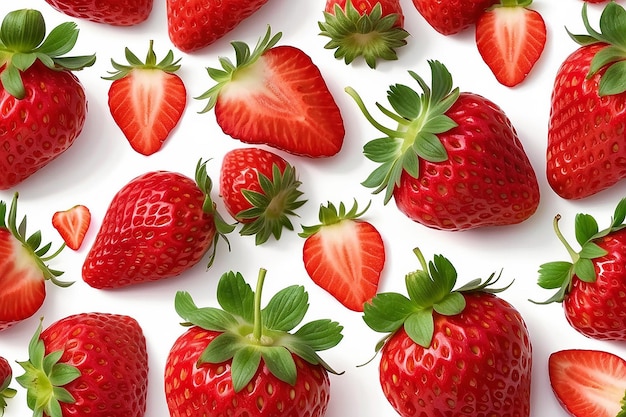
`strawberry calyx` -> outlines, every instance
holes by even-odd
[[[599,43],[605,43],[608,45],[598,51],[591,61],[587,78],[591,78],[601,70],[606,70],[600,77],[598,92],[600,96],[619,94],[626,91],[624,61],[626,57],[626,41],[622,35],[626,30],[626,9],[612,0],[606,5],[601,14],[599,23],[600,32],[593,29],[589,23],[586,2],[582,5],[582,18],[587,34],[573,34],[566,29],[569,36],[580,45],[584,46]]]
[[[49,68],[55,70],[66,70],[75,71],[93,65],[96,59],[95,55],[68,57],[64,56],[74,47],[77,40],[78,32],[77,25],[71,21],[55,26],[46,37],[46,26],[43,16],[39,11],[31,9],[22,9],[10,12],[4,18],[0,27],[0,81],[5,89],[16,98],[21,99],[25,97],[26,92],[20,75],[33,65],[35,61],[39,61]]]
[[[215,68],[207,68],[208,75],[218,83],[195,99],[202,100],[208,99],[208,103],[199,113],[206,113],[215,107],[220,91],[231,82],[246,76],[246,69],[252,65],[268,50],[276,45],[282,36],[282,31],[272,36],[270,26],[268,26],[266,33],[263,38],[259,39],[255,47],[251,52],[249,47],[245,42],[239,41],[230,42],[235,51],[235,64],[229,58],[223,57],[219,57],[219,61],[223,69]]]
[[[14,238],[18,240],[31,256],[32,259],[42,273],[45,280],[49,280],[56,285],[60,287],[68,287],[74,283],[59,280],[58,278],[64,272],[52,269],[45,263],[55,258],[66,246],[64,242],[53,254],[48,254],[52,246],[51,242],[42,245],[42,240],[41,231],[36,231],[27,237],[27,219],[25,215],[19,224],[17,224],[17,203],[19,194],[15,192],[7,214],[7,205],[4,201],[0,201],[0,227],[9,230]]]
[[[128,63],[129,64],[121,64],[112,59],[111,58],[111,63],[115,71],[109,71],[110,76],[101,78],[114,81],[125,77],[134,70],[160,70],[169,73],[175,73],[180,67],[179,61],[180,63],[181,58],[175,60],[174,55],[172,50],[169,50],[165,57],[161,61],[157,62],[157,58],[153,48],[154,41],[150,39],[148,50],[145,61],[141,61],[127,46],[125,49],[125,57]]]
[[[355,220],[359,218],[367,211],[371,204],[370,201],[364,210],[358,212],[358,204],[355,200],[351,209],[347,212],[345,204],[341,202],[338,209],[333,203],[328,202],[327,206],[321,205],[319,211],[319,224],[311,226],[302,226],[302,232],[298,234],[301,237],[306,238],[313,235],[325,226],[328,226],[339,223],[345,220]]]
[[[61,350],[52,352],[46,355],[44,342],[40,339],[43,318],[41,319],[37,329],[30,341],[28,347],[29,360],[17,362],[24,370],[24,374],[16,377],[16,381],[27,390],[27,405],[34,411],[34,415],[45,415],[51,417],[63,417],[59,402],[68,403],[74,403],[75,399],[67,389],[62,387],[78,378],[82,373],[74,366],[59,362],[64,352]]]
[[[488,9],[486,10],[491,10],[495,8],[502,7],[527,7],[531,5],[532,4],[532,0],[502,0],[498,3],[492,6]]]
[[[234,391],[238,392],[246,386],[254,376],[262,361],[271,373],[279,379],[294,386],[297,378],[297,369],[292,354],[311,364],[320,365],[330,372],[337,374],[316,352],[336,346],[341,340],[343,327],[336,322],[326,319],[315,320],[302,325],[296,331],[292,332],[302,321],[308,309],[308,295],[303,286],[292,285],[276,293],[264,308],[261,307],[262,289],[266,274],[266,269],[260,269],[255,292],[245,281],[242,275],[231,271],[222,275],[217,285],[217,300],[221,308],[209,307],[198,308],[189,293],[180,290],[175,297],[175,309],[187,326],[195,325],[207,330],[222,332],[211,341],[200,356],[199,363],[220,363],[232,360],[231,371]]]
[[[344,11],[338,3],[334,5],[333,13],[324,12],[324,22],[319,21],[320,35],[330,38],[325,48],[335,50],[334,56],[338,59],[344,59],[346,64],[350,64],[358,57],[362,57],[370,68],[375,68],[378,59],[391,60],[397,60],[397,54],[395,49],[404,46],[409,33],[397,24],[401,16],[395,13],[383,16],[381,3],[377,3],[370,13],[360,14],[350,0],[347,0]]]
[[[582,281],[591,283],[596,281],[597,275],[593,260],[609,253],[597,245],[595,241],[626,227],[624,223],[626,216],[626,198],[622,198],[616,207],[609,226],[601,231],[594,217],[588,214],[578,213],[575,217],[575,237],[581,247],[580,251],[576,251],[567,241],[561,232],[558,223],[562,216],[556,215],[553,222],[553,227],[558,238],[565,247],[571,258],[571,262],[563,261],[548,262],[540,265],[539,272],[538,285],[545,289],[559,289],[556,293],[544,302],[532,301],[538,304],[547,304],[555,302],[562,302],[571,289],[574,277],[575,276]]]
[[[447,151],[437,135],[446,132],[458,125],[445,114],[456,101],[460,93],[458,88],[453,89],[452,76],[441,62],[434,60],[429,60],[432,76],[432,87],[429,87],[423,79],[413,71],[408,72],[419,85],[424,93],[419,94],[410,87],[400,84],[391,85],[387,94],[387,98],[393,110],[388,109],[376,102],[376,105],[382,113],[398,124],[396,129],[388,128],[376,121],[367,109],[362,99],[353,88],[348,87],[344,90],[353,98],[367,120],[387,137],[372,140],[364,145],[363,152],[368,159],[380,164],[361,185],[374,189],[374,195],[386,189],[384,199],[385,205],[391,198],[395,189],[399,184],[403,170],[415,178],[419,178],[419,158],[433,162],[441,162],[448,159]]]
[[[486,280],[474,279],[456,290],[457,271],[449,260],[441,255],[435,255],[432,262],[427,263],[419,248],[415,248],[414,252],[423,268],[407,274],[405,278],[406,287],[409,297],[398,293],[389,292],[377,294],[370,302],[365,304],[363,318],[365,322],[372,330],[382,333],[389,333],[376,345],[376,352],[380,351],[387,339],[402,326],[413,342],[427,349],[431,344],[434,332],[434,314],[446,316],[454,316],[462,313],[467,305],[463,293],[476,292],[498,293],[507,289],[511,284],[503,288],[491,288],[490,286],[499,280],[500,275],[491,274]]]

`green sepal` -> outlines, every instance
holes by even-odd
[[[111,63],[115,71],[109,71],[110,76],[102,77],[103,79],[115,81],[125,77],[134,70],[159,70],[168,73],[174,73],[179,70],[181,58],[175,60],[172,50],[169,50],[165,57],[161,61],[157,62],[157,58],[153,48],[154,40],[149,40],[149,47],[144,61],[140,60],[129,48],[125,47],[125,57],[127,61],[127,64],[119,64],[111,58]]]
[[[371,200],[363,210],[359,211],[357,201],[355,199],[352,207],[347,211],[344,203],[340,202],[338,209],[333,203],[328,202],[326,206],[320,205],[318,216],[320,223],[315,225],[309,226],[302,225],[302,232],[298,235],[303,238],[306,238],[316,233],[324,227],[339,223],[345,220],[355,220],[364,215],[371,205]]]
[[[9,386],[11,382],[11,377],[4,379],[4,381],[0,381],[0,417],[3,417],[5,410],[7,406],[7,400],[16,397],[17,391]]]

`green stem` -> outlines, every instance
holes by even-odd
[[[571,246],[567,241],[561,232],[558,223],[561,218],[560,215],[556,215],[553,221],[553,227],[558,239],[560,240],[566,249],[572,259],[574,264],[579,258],[579,254]]]
[[[414,248],[413,252],[417,257],[424,271],[428,271],[428,265],[425,259],[425,258],[419,248]]]
[[[265,268],[260,268],[259,272],[254,302],[254,321],[253,336],[255,340],[260,341],[262,337],[262,322],[261,307],[262,289],[265,278],[267,272]]]
[[[46,262],[51,260],[61,253],[64,249],[66,247],[66,243],[63,243],[54,253],[48,256],[40,258],[42,262]]]
[[[375,120],[369,112],[366,107],[364,103],[358,93],[351,87],[346,87],[345,92],[349,94],[355,101],[357,105],[364,115],[367,120],[377,129],[383,133],[390,137],[397,137],[401,134],[399,132],[388,128],[382,125]]]

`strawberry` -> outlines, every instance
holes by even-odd
[[[183,52],[193,52],[210,45],[231,31],[243,21],[261,8],[269,0],[166,0],[168,34],[173,44]]]
[[[420,14],[431,27],[441,34],[448,36],[461,32],[475,24],[487,8],[497,3],[500,0],[413,0],[413,4]]]
[[[163,279],[179,275],[199,262],[207,252],[211,250],[209,266],[213,263],[219,238],[224,236],[234,228],[224,222],[210,196],[212,182],[206,171],[206,164],[199,160],[196,170],[196,181],[179,173],[167,171],[147,172],[131,180],[115,194],[108,208],[94,242],[83,264],[82,275],[85,282],[95,288],[116,288]]]
[[[480,16],[476,24],[475,37],[477,48],[482,58],[500,83],[510,88],[524,81],[541,56],[545,46],[547,33],[545,23],[539,11],[528,9],[533,0],[501,0],[500,4],[493,6]]]
[[[378,230],[371,223],[359,218],[368,210],[369,205],[359,213],[356,201],[348,212],[342,202],[338,209],[331,203],[320,207],[319,216],[320,224],[312,226],[303,226],[303,231],[299,235],[306,239],[303,248],[303,260],[306,271],[314,282],[333,296],[343,305],[350,310],[362,312],[364,303],[368,302],[376,294],[385,261],[385,249],[383,240]]]
[[[299,199],[303,194],[299,189],[301,183],[297,178],[296,170],[283,158],[272,152],[257,148],[238,148],[227,152],[223,158],[220,174],[220,195],[229,214],[244,225],[240,231],[240,235],[254,235],[257,245],[265,243],[272,234],[276,240],[280,239],[283,228],[293,231],[293,226],[288,216],[296,216],[295,211],[307,201]]]
[[[54,212],[52,219],[52,225],[59,233],[68,247],[73,250],[78,250],[82,244],[91,222],[91,214],[88,208],[83,205],[77,205],[67,210]]]
[[[175,61],[172,51],[168,52],[164,59],[157,63],[156,55],[153,49],[153,41],[150,41],[148,52],[144,63],[126,47],[125,54],[129,65],[124,65],[111,61],[115,71],[110,72],[111,76],[103,78],[113,81],[110,87],[108,97],[108,105],[113,119],[120,128],[133,149],[143,155],[150,155],[160,150],[164,142],[181,119],[187,103],[186,88],[181,78],[174,73],[181,67],[178,63],[180,59]]]
[[[95,56],[63,57],[75,44],[78,31],[75,24],[70,22],[59,25],[45,37],[45,22],[40,12],[30,9],[22,9],[8,13],[2,23],[0,33],[0,124],[0,189],[10,189],[45,166],[69,148],[82,131],[87,113],[87,106],[84,89],[72,71],[94,64]]]
[[[8,212],[6,203],[0,200],[0,332],[32,316],[43,304],[46,297],[46,281],[50,281],[61,287],[67,287],[72,283],[60,281],[58,277],[64,273],[50,268],[46,263],[51,260],[61,252],[63,246],[53,253],[49,254],[51,243],[43,244],[40,230],[27,237],[26,228],[26,215],[17,225],[17,206],[18,194],[15,193]]]
[[[573,417],[609,417],[622,416],[626,411],[624,400],[626,389],[626,361],[614,354],[595,350],[567,349],[551,353],[548,362],[548,369],[550,381],[553,391],[563,408]]]
[[[612,186],[626,176],[626,151],[621,144],[623,140],[623,126],[626,121],[626,113],[621,110],[626,100],[626,84],[622,82],[622,69],[626,44],[621,35],[626,29],[626,10],[615,2],[609,2],[601,12],[601,33],[592,29],[587,18],[587,4],[583,4],[582,15],[588,34],[570,36],[581,46],[566,58],[557,72],[552,93],[548,132],[547,159],[546,173],[549,184],[556,194],[565,199],[581,199],[595,194]]]
[[[502,290],[487,288],[499,278],[493,274],[485,281],[475,280],[454,291],[457,276],[455,268],[448,259],[439,255],[427,264],[419,249],[414,249],[424,269],[407,274],[406,283],[409,298],[397,293],[380,293],[364,306],[364,321],[375,331],[389,334],[377,347],[381,353],[379,376],[383,393],[400,416],[476,416],[529,417],[530,411],[532,348],[527,327],[519,312],[511,304],[494,294]]]
[[[9,387],[12,377],[12,370],[10,365],[6,359],[0,356],[0,417],[4,416],[4,412],[7,406],[7,400],[14,397],[16,394],[16,390]]]
[[[350,0],[327,0],[324,15],[324,22],[318,22],[321,31],[320,35],[331,38],[324,48],[335,50],[335,58],[344,59],[345,64],[351,64],[357,57],[362,57],[370,68],[375,68],[378,59],[391,60],[397,60],[397,54],[395,49],[406,45],[406,38],[410,35],[404,28],[404,16],[399,0],[355,0],[355,4]]]
[[[362,184],[374,189],[374,194],[386,189],[384,201],[385,205],[393,196],[399,210],[411,219],[431,228],[446,230],[463,230],[485,226],[517,224],[527,219],[537,210],[539,199],[539,187],[533,168],[510,121],[497,105],[481,96],[452,89],[452,77],[443,64],[437,61],[429,61],[432,73],[432,89],[428,87],[422,78],[410,70],[410,74],[424,90],[421,95],[406,85],[396,84],[391,86],[388,95],[389,102],[397,114],[377,104],[398,126],[395,130],[384,126],[373,119],[359,95],[350,86],[346,90],[354,99],[369,122],[386,136],[369,142],[363,147],[366,158],[380,164]]]
[[[86,19],[90,21],[117,26],[132,26],[143,22],[148,19],[153,7],[153,0],[108,0],[104,2],[97,0],[44,0],[55,9],[69,16],[77,18]]]
[[[80,313],[63,318],[53,323],[43,331],[40,323],[29,344],[29,360],[19,362],[25,372],[15,379],[27,392],[28,405],[34,411],[34,415],[55,417],[68,416],[126,416],[141,417],[145,414],[148,378],[148,361],[145,337],[139,323],[129,316],[106,313]]]
[[[217,84],[197,98],[209,100],[202,113],[215,108],[215,117],[223,132],[246,143],[268,145],[296,155],[312,157],[327,157],[337,154],[342,146],[345,132],[341,113],[318,68],[302,50],[291,46],[275,46],[282,34],[272,35],[269,27],[265,37],[259,41],[252,53],[244,42],[232,42],[236,55],[236,64],[225,58],[220,58],[223,69],[208,68],[208,73]]]
[[[582,334],[593,339],[608,340],[626,340],[626,273],[623,266],[626,261],[626,204],[626,197],[618,203],[609,227],[600,231],[596,219],[590,215],[579,213],[575,219],[575,237],[581,248],[578,252],[566,241],[559,229],[560,214],[556,216],[553,225],[557,236],[571,256],[572,262],[556,261],[540,265],[538,285],[546,289],[558,289],[557,293],[543,303],[562,302],[566,318],[572,327]]]
[[[308,308],[308,296],[303,287],[294,285],[277,292],[265,307],[261,310],[261,293],[266,271],[261,269],[255,292],[245,281],[241,273],[227,272],[218,280],[217,299],[222,309],[212,307],[198,308],[189,293],[180,291],[175,296],[175,309],[190,328],[175,341],[166,359],[165,376],[165,395],[171,417],[225,416],[229,415],[311,417],[321,417],[325,415],[330,397],[330,383],[328,372],[334,372],[319,356],[317,352],[336,346],[342,338],[342,327],[336,322],[320,319],[302,325],[295,332],[291,331],[302,322]]]

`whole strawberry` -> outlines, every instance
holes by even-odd
[[[51,268],[46,264],[62,251],[63,247],[50,254],[51,243],[43,244],[40,230],[27,236],[26,225],[26,215],[17,223],[17,206],[18,194],[15,193],[9,209],[4,201],[0,201],[0,332],[34,315],[43,304],[46,298],[46,281],[50,281],[58,286],[67,287],[72,283],[60,281],[58,277],[64,273]]]
[[[421,77],[414,72],[408,71],[423,89],[421,96],[407,85],[395,84],[390,87],[387,98],[393,109],[382,109],[397,124],[397,128],[387,128],[373,119],[359,95],[350,86],[346,90],[355,100],[367,119],[387,137],[369,141],[364,147],[365,156],[379,165],[362,184],[373,189],[375,194],[385,190],[385,205],[393,196],[399,210],[411,219],[431,228],[446,230],[463,230],[486,226],[517,224],[525,221],[537,210],[540,197],[536,175],[513,126],[501,108],[482,96],[453,89],[452,77],[443,64],[437,61],[430,61],[433,85],[430,89]]]
[[[321,319],[306,323],[293,332],[303,319],[308,309],[308,296],[303,287],[294,285],[277,292],[261,310],[261,293],[266,271],[261,269],[256,291],[252,290],[240,273],[228,272],[221,277],[217,290],[217,299],[222,309],[213,307],[197,308],[189,293],[177,292],[175,300],[176,310],[190,328],[176,340],[167,357],[165,372],[165,394],[171,417],[192,417],[238,415],[260,416],[321,417],[325,415],[330,397],[330,383],[328,372],[333,372],[316,352],[336,346],[340,342],[342,327],[333,321]]]
[[[568,262],[559,261],[546,263],[540,266],[538,283],[542,288],[559,290],[544,303],[562,302],[566,318],[572,327],[582,334],[593,339],[608,340],[626,340],[626,272],[624,268],[626,261],[626,225],[624,221],[626,214],[626,199],[622,199],[617,205],[610,226],[603,230],[599,230],[598,223],[591,215],[579,213],[575,219],[575,237],[581,248],[577,253],[563,236],[558,227],[559,215],[554,218],[554,228],[558,238],[564,245],[572,260]]]
[[[95,0],[46,0],[47,3],[57,10],[69,16],[77,18],[86,19],[94,22],[108,24],[115,26],[130,26],[138,24],[148,19],[153,7],[153,0],[109,0],[105,1]]]
[[[235,64],[226,58],[219,58],[223,69],[207,68],[208,75],[218,83],[197,98],[209,100],[202,112],[207,112],[214,108],[217,123],[226,134],[245,143],[256,144],[265,144],[296,155],[311,157],[329,157],[338,153],[342,147],[345,131],[341,113],[319,69],[304,51],[292,46],[275,46],[283,34],[272,35],[269,26],[266,33],[252,52],[244,42],[232,42],[237,55]]]
[[[589,33],[582,35],[569,35],[581,46],[566,58],[557,72],[552,93],[548,132],[547,159],[547,178],[550,186],[561,197],[567,199],[581,199],[595,194],[612,186],[626,176],[626,151],[622,145],[624,138],[623,126],[626,121],[626,114],[623,110],[626,99],[626,83],[622,82],[622,69],[626,42],[621,35],[626,29],[626,11],[618,3],[611,1],[603,9],[601,17],[601,33],[592,29],[587,18],[587,4],[583,4],[582,15],[584,24]]]
[[[223,158],[220,174],[220,195],[229,214],[244,225],[240,231],[240,235],[255,235],[256,245],[264,243],[273,235],[275,239],[279,239],[283,229],[293,230],[293,226],[288,216],[296,216],[295,211],[307,201],[299,199],[303,194],[299,189],[301,183],[297,178],[296,170],[284,159],[275,153],[257,148],[238,148],[227,152]]]
[[[404,28],[404,17],[399,0],[331,0],[327,0],[324,15],[324,22],[319,22],[320,35],[331,38],[324,48],[335,50],[335,58],[343,59],[346,64],[351,64],[357,57],[362,57],[370,68],[375,68],[377,63],[378,59],[391,60],[397,60],[396,48],[406,45],[406,38],[410,35]]]
[[[78,32],[75,24],[70,22],[64,23],[53,29],[47,37],[45,22],[40,12],[30,9],[12,11],[4,18],[0,31],[0,126],[0,189],[10,189],[45,166],[69,148],[82,131],[87,113],[87,104],[84,89],[72,72],[94,64],[95,56],[63,57],[74,46]]]
[[[4,416],[4,412],[7,406],[7,400],[14,397],[16,394],[16,390],[9,387],[12,379],[12,369],[9,363],[4,357],[0,357],[0,417]]]
[[[415,249],[423,269],[407,274],[406,283],[409,298],[397,293],[380,293],[365,305],[364,320],[373,330],[389,334],[377,348],[381,351],[379,374],[383,392],[395,410],[403,417],[431,416],[462,417],[487,416],[510,417],[528,417],[530,413],[532,346],[527,327],[519,312],[510,304],[496,295],[500,290],[487,288],[495,281],[493,273],[484,283],[477,279],[455,290],[457,275],[455,267],[440,254],[427,264],[420,251]]]
[[[430,26],[438,32],[444,35],[452,35],[463,31],[476,23],[485,10],[494,4],[498,3],[498,0],[413,0],[414,6]]]
[[[223,221],[210,196],[212,182],[206,171],[206,164],[198,161],[195,180],[176,172],[164,171],[149,172],[136,177],[119,190],[110,203],[94,242],[83,264],[82,273],[85,282],[95,288],[116,288],[163,279],[179,275],[199,262],[207,252],[211,251],[209,265],[213,262],[218,241],[234,228]]]
[[[166,0],[168,33],[171,41],[179,49],[184,52],[193,52],[210,45],[221,38],[262,7],[269,0]]]
[[[28,347],[29,359],[20,363],[25,372],[15,380],[27,390],[28,405],[34,411],[34,415],[55,417],[80,416],[109,417],[118,416],[141,417],[145,414],[148,383],[148,362],[146,342],[142,329],[136,320],[128,316],[106,313],[82,313],[61,318],[42,331],[41,322]]]

